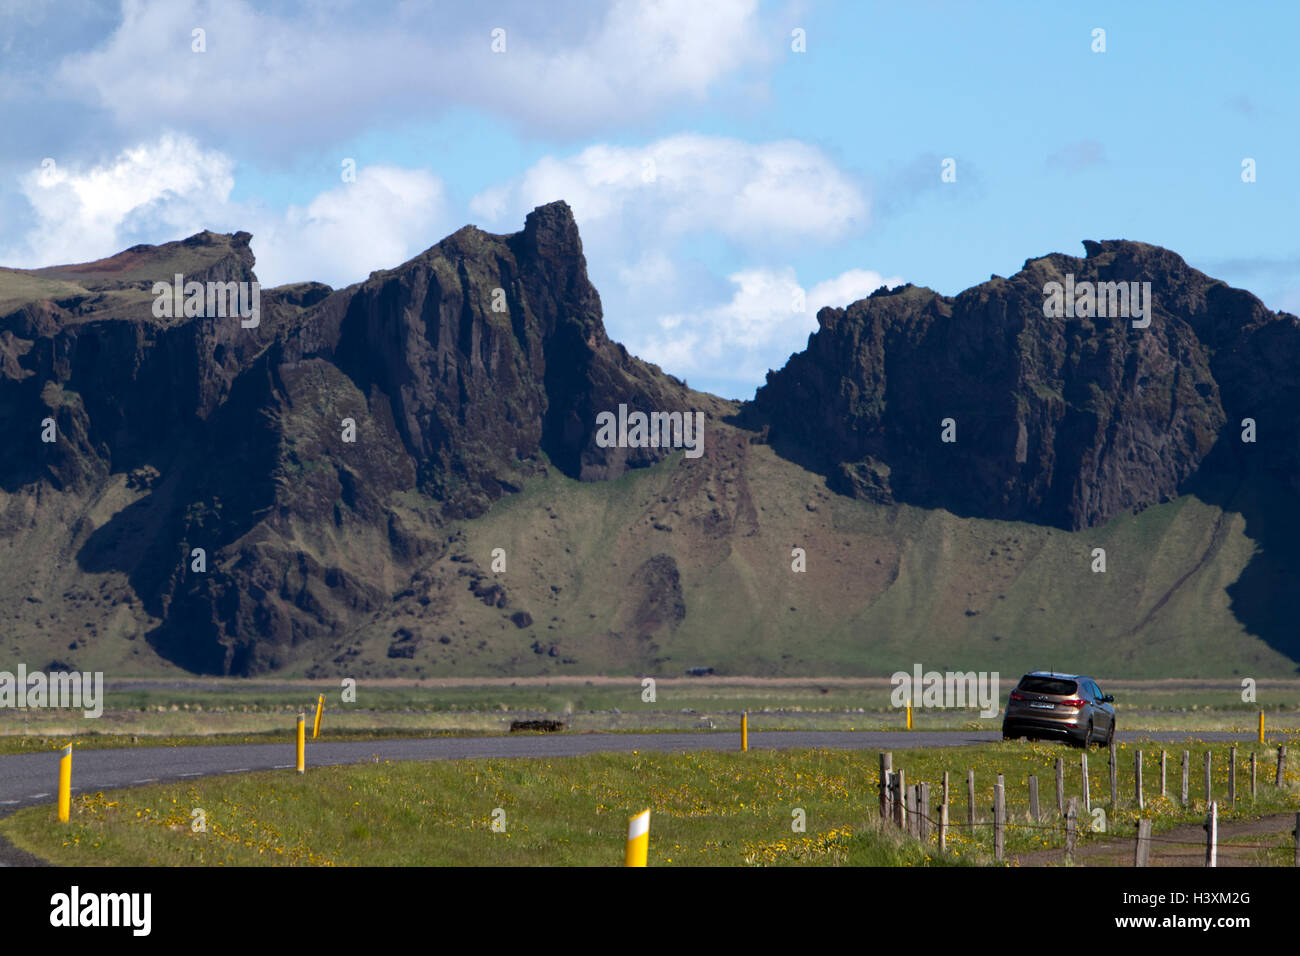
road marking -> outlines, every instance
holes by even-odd
[[[40,793],[31,795],[28,799],[37,799],[49,796],[50,795],[47,791],[46,793]]]
[[[182,773],[177,776],[184,777],[192,777],[201,775],[201,772],[189,772],[185,773]]]
[[[240,768],[238,769],[221,771],[224,773],[231,774],[235,773],[248,772],[249,768]]]
[[[287,765],[275,765],[272,769],[287,769],[292,767],[296,765],[291,765],[285,764]]]
[[[140,784],[150,782],[156,782],[157,778],[146,778],[142,779],[133,781],[134,784]]]
[[[5,800],[0,802],[0,804],[9,805],[15,805],[20,802],[17,800]]]

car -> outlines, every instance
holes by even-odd
[[[1010,695],[1004,714],[1002,729],[1003,739],[1066,739],[1079,746],[1085,748],[1096,742],[1110,744],[1114,739],[1116,728],[1114,697],[1103,693],[1095,680],[1087,676],[1036,671],[1024,675]]]

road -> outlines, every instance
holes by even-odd
[[[738,748],[737,733],[533,734],[504,737],[451,737],[307,743],[307,767],[384,760],[403,761],[453,759],[577,756],[597,752],[726,750]],[[281,744],[213,745],[75,751],[73,757],[72,792],[95,791],[220,774],[292,768],[295,757],[292,741]],[[844,731],[767,731],[749,733],[750,749],[829,748],[882,751],[972,745],[1001,739],[997,731],[858,732]],[[59,753],[0,755],[0,815],[33,804],[55,802]],[[1121,741],[1175,742],[1193,737],[1208,741],[1249,741],[1253,735],[1226,732],[1120,733]]]

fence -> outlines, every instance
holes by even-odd
[[[949,834],[955,829],[966,829],[973,839],[978,827],[990,830],[993,858],[1004,861],[1006,836],[1008,829],[1063,835],[1065,861],[1071,862],[1078,848],[1080,797],[1065,798],[1064,759],[1055,760],[1055,800],[1060,823],[1043,822],[1038,776],[1028,776],[1028,824],[1008,821],[1005,776],[999,772],[993,790],[992,819],[986,823],[977,821],[974,768],[967,771],[967,820],[961,824],[952,819],[948,771],[942,775],[942,800],[932,815],[930,786],[927,781],[908,786],[903,768],[893,769],[893,753],[880,753],[879,803],[881,819],[925,843],[936,842],[940,850],[948,849]],[[1134,839],[1134,866],[1150,866],[1152,844],[1198,848],[1195,854],[1172,854],[1199,857],[1203,848],[1205,866],[1217,866],[1219,801],[1214,798],[1210,751],[1205,752],[1205,840],[1196,842],[1152,836],[1150,818],[1137,818]],[[1142,750],[1134,751],[1134,807],[1139,814],[1146,811]],[[1118,808],[1118,761],[1114,742],[1109,747],[1110,807]],[[1227,793],[1228,806],[1236,803],[1237,746],[1230,747]],[[1081,793],[1085,815],[1090,813],[1087,753],[1081,755]],[[1188,790],[1190,751],[1182,751],[1181,806],[1189,806]],[[1278,746],[1274,786],[1281,787],[1285,779],[1286,747]],[[1255,801],[1258,789],[1257,760],[1255,752],[1250,753],[1250,798]],[[1160,750],[1160,798],[1167,799],[1167,752]],[[1294,865],[1300,868],[1300,813],[1295,813],[1294,844]],[[1276,850],[1277,844],[1232,843],[1234,849]]]

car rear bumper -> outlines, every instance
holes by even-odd
[[[1031,715],[1015,714],[1005,716],[1003,723],[1003,733],[1010,731],[1028,732],[1066,736],[1078,736],[1081,732],[1077,717],[1059,719],[1047,718]]]

